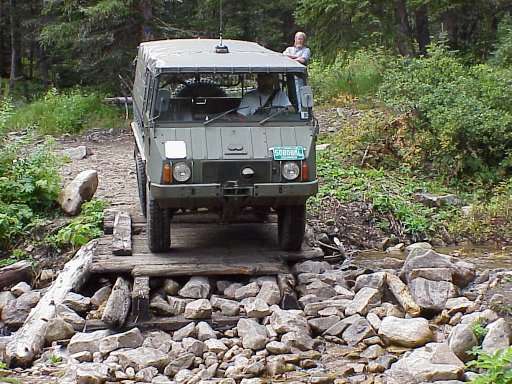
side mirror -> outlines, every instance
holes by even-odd
[[[313,95],[312,88],[309,86],[304,86],[300,87],[300,96],[301,104],[303,108],[312,108],[313,106]]]

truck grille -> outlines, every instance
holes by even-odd
[[[271,181],[271,162],[265,161],[254,161],[250,162],[240,161],[231,161],[211,161],[203,162],[202,174],[204,183],[224,183],[230,181],[237,181],[239,185],[251,185],[255,183],[263,183]],[[252,168],[256,173],[249,179],[242,176],[242,169],[247,167]]]

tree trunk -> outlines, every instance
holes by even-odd
[[[10,58],[9,60],[10,53],[9,40],[7,37],[9,33],[7,29],[8,24],[6,8],[5,7],[5,2],[2,0],[0,0],[0,78],[5,78],[9,76],[9,72]]]
[[[148,41],[153,39],[153,32],[151,26],[149,25],[152,19],[153,15],[151,0],[140,0],[140,9],[143,19],[143,23],[141,29],[141,41]]]
[[[416,39],[418,43],[419,47],[419,51],[421,55],[426,55],[427,51],[427,47],[430,43],[430,36],[428,14],[428,5],[423,5],[415,10],[416,32]]]
[[[457,49],[458,45],[458,28],[457,17],[456,13],[451,10],[447,10],[449,11],[444,12],[442,16],[443,24],[444,31],[446,32],[449,44],[453,49]]]
[[[20,39],[19,36],[17,11],[16,4],[16,0],[10,0],[9,4],[10,6],[10,31],[11,53],[10,73],[9,82],[9,92],[12,92],[19,72]]]
[[[403,56],[412,56],[414,52],[412,44],[412,29],[410,25],[409,20],[407,8],[405,0],[395,0],[395,15],[397,27],[397,44],[399,52]]]

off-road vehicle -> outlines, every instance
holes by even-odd
[[[306,200],[317,191],[315,143],[318,127],[312,113],[313,102],[311,89],[307,84],[307,67],[283,55],[251,42],[227,40],[220,47],[217,40],[203,39],[184,39],[147,42],[139,45],[133,93],[133,120],[132,127],[135,140],[135,159],[140,201],[143,213],[147,218],[147,236],[149,249],[154,252],[164,252],[171,246],[170,222],[175,212],[202,209],[217,212],[223,222],[230,222],[245,210],[251,210],[262,215],[274,210],[278,215],[278,240],[282,250],[295,251],[300,249],[304,237]],[[257,77],[264,74],[270,75],[276,80],[271,98],[278,92],[285,93],[291,106],[275,105],[272,100],[263,102],[253,113],[245,113],[240,104],[245,94],[255,88]]]

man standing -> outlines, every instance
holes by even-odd
[[[283,54],[296,61],[304,65],[307,65],[310,59],[311,53],[310,49],[305,46],[306,38],[306,33],[298,31],[295,35],[294,46],[288,47],[283,53]]]

